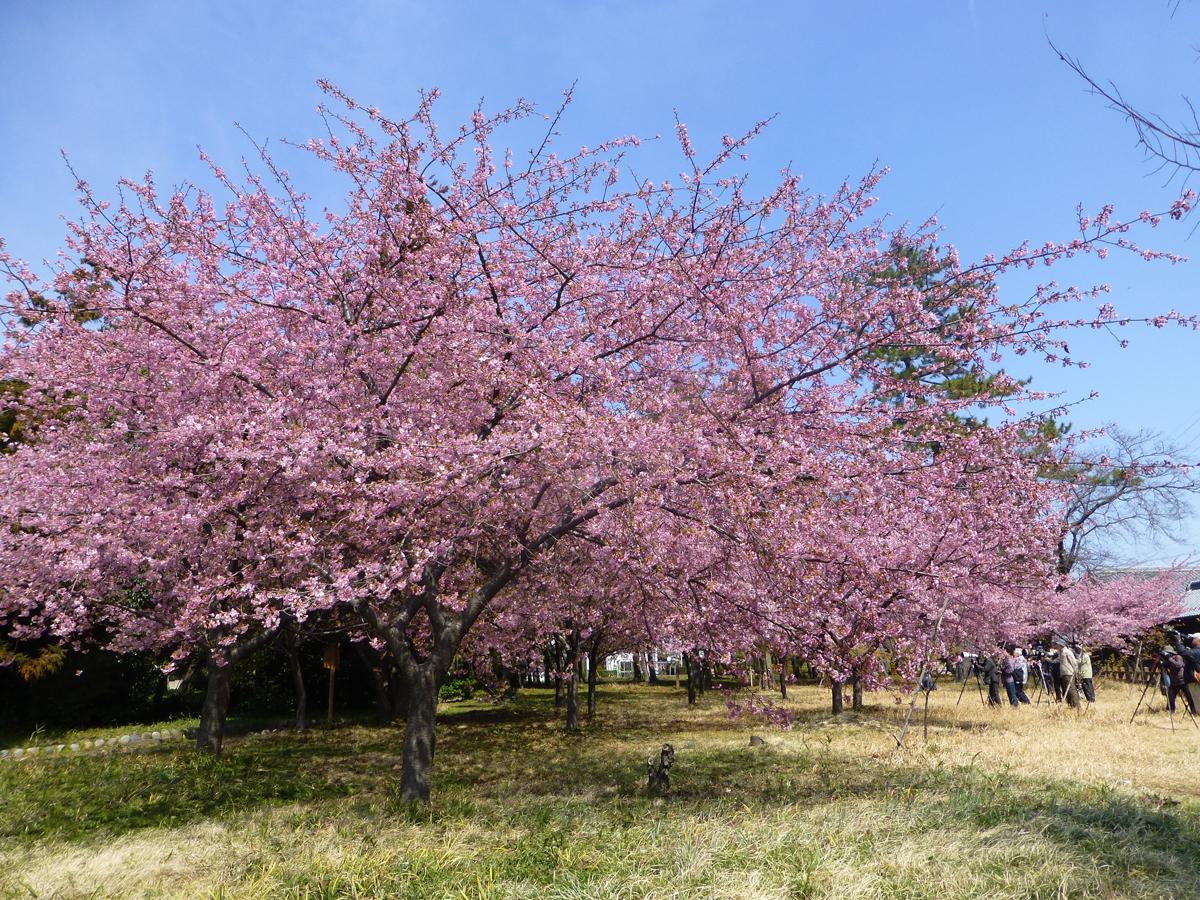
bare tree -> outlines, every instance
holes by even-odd
[[[1157,171],[1167,171],[1171,176],[1182,175],[1185,183],[1193,173],[1200,172],[1200,117],[1194,104],[1186,94],[1182,96],[1183,108],[1174,120],[1138,106],[1126,98],[1114,82],[1101,80],[1095,77],[1085,68],[1080,59],[1063,51],[1048,38],[1048,42],[1061,61],[1073,70],[1088,86],[1089,92],[1103,99],[1109,108],[1125,117],[1134,128],[1138,141],[1148,158],[1158,163]],[[1178,9],[1182,0],[1173,0],[1168,4],[1172,18]],[[1200,46],[1194,48],[1200,56]]]
[[[1069,496],[1062,511],[1063,525],[1058,548],[1059,573],[1066,575],[1079,568],[1088,571],[1119,562],[1119,551],[1139,540],[1150,539],[1182,544],[1181,524],[1191,515],[1191,501],[1200,491],[1200,478],[1181,463],[1182,451],[1150,430],[1130,433],[1110,425],[1105,444],[1089,451],[1051,476],[1068,484]]]

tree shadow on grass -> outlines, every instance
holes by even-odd
[[[917,768],[823,750],[798,753],[746,747],[680,752],[671,774],[672,789],[665,799],[647,793],[643,758],[628,751],[615,757],[604,752],[535,751],[541,761],[535,775],[473,781],[468,777],[455,778],[454,790],[472,797],[471,821],[491,821],[499,828],[515,828],[533,819],[556,831],[586,830],[589,820],[627,822],[745,816],[760,810],[765,820],[793,808],[797,818],[819,808],[867,809],[875,824],[892,822],[906,840],[920,841],[925,833],[940,832],[939,842],[953,846],[959,840],[966,854],[975,853],[981,834],[987,842],[1021,845],[1033,834],[1052,846],[1059,866],[1069,859],[1072,876],[1091,880],[1083,895],[1200,897],[1200,808],[1193,802],[1177,804],[1159,797],[1122,795],[1105,786],[1020,776],[1012,772],[989,773],[967,766]]]
[[[1107,897],[1133,894],[1138,879],[1149,879],[1150,895],[1192,897],[1200,880],[1200,809],[1192,800],[1177,805],[1154,796],[1122,794],[1103,786],[1024,777],[1015,771],[985,772],[967,765],[919,767],[841,752],[820,740],[800,751],[748,746],[687,747],[680,741],[669,797],[659,799],[646,792],[645,756],[671,735],[670,728],[737,732],[744,739],[744,725],[720,719],[657,721],[647,709],[616,717],[612,729],[565,735],[545,704],[536,701],[449,713],[441,720],[433,807],[413,820],[452,830],[457,824],[492,824],[499,833],[519,833],[535,821],[568,836],[599,824],[618,830],[654,819],[697,819],[776,814],[801,819],[820,808],[862,808],[915,840],[933,830],[967,838],[1018,842],[1035,833],[1092,875],[1094,892]],[[391,800],[400,750],[396,727],[357,727],[304,734],[282,734],[231,742],[227,757],[216,762],[186,750],[38,762],[0,767],[0,790],[9,812],[0,819],[0,846],[43,840],[93,841],[141,828],[178,826],[205,819],[239,820],[258,806],[292,802],[351,819],[363,810],[401,816]]]

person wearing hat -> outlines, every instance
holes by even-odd
[[[1077,707],[1079,703],[1078,694],[1078,658],[1065,639],[1060,636],[1055,639],[1055,643],[1058,648],[1060,675],[1063,685],[1062,694],[1069,706]]]

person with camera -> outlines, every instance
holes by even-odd
[[[1013,644],[1005,645],[1003,660],[1003,679],[1006,691],[1010,704],[1014,707],[1018,707],[1022,701],[1024,678],[1024,671],[1022,667],[1022,659],[1018,654],[1017,648]],[[1028,698],[1024,696],[1024,702],[1029,703]]]
[[[1167,647],[1160,650],[1162,687],[1166,696],[1168,710],[1173,714],[1176,710],[1177,698],[1181,693],[1189,710],[1195,715],[1195,707],[1190,693],[1187,689],[1186,673],[1187,669],[1187,664],[1184,657],[1171,648]]]
[[[1062,683],[1062,696],[1070,707],[1075,708],[1079,706],[1078,683],[1079,676],[1078,665],[1078,658],[1069,645],[1066,639],[1060,636],[1054,639],[1058,649],[1060,676]]]
[[[1168,688],[1168,702],[1173,712],[1173,694],[1182,694],[1191,713],[1196,716],[1197,708],[1191,685],[1197,683],[1197,674],[1200,670],[1200,634],[1182,635],[1176,630],[1168,629],[1167,634],[1170,639],[1174,653],[1183,664],[1182,672],[1172,674],[1172,684]],[[1168,671],[1172,669],[1171,660],[1166,660]],[[1177,686],[1174,682],[1177,677],[1180,682]],[[1178,668],[1177,662],[1174,668]]]
[[[1084,647],[1077,645],[1073,648],[1077,654],[1078,664],[1078,682],[1083,695],[1088,703],[1095,703],[1095,692],[1092,660],[1089,651]]]
[[[1016,664],[1014,674],[1014,679],[1018,702],[1025,704],[1031,704],[1030,699],[1024,687],[1028,683],[1030,667],[1026,652],[1023,648],[1015,648]]]
[[[1045,651],[1041,664],[1047,695],[1052,688],[1056,703],[1061,703],[1063,696],[1063,684],[1059,654],[1058,650],[1052,648]]]
[[[988,687],[988,697],[987,702],[989,706],[1002,706],[999,690],[999,686],[1004,676],[1002,664],[998,663],[994,653],[982,658],[981,665],[982,682]]]

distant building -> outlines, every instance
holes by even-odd
[[[655,669],[657,675],[661,677],[667,675],[674,676],[677,667],[681,667],[681,660],[679,654],[667,653],[656,649],[648,652],[644,655],[647,663]],[[634,653],[618,653],[606,657],[604,665],[605,670],[611,675],[620,678],[633,678],[633,665]]]

